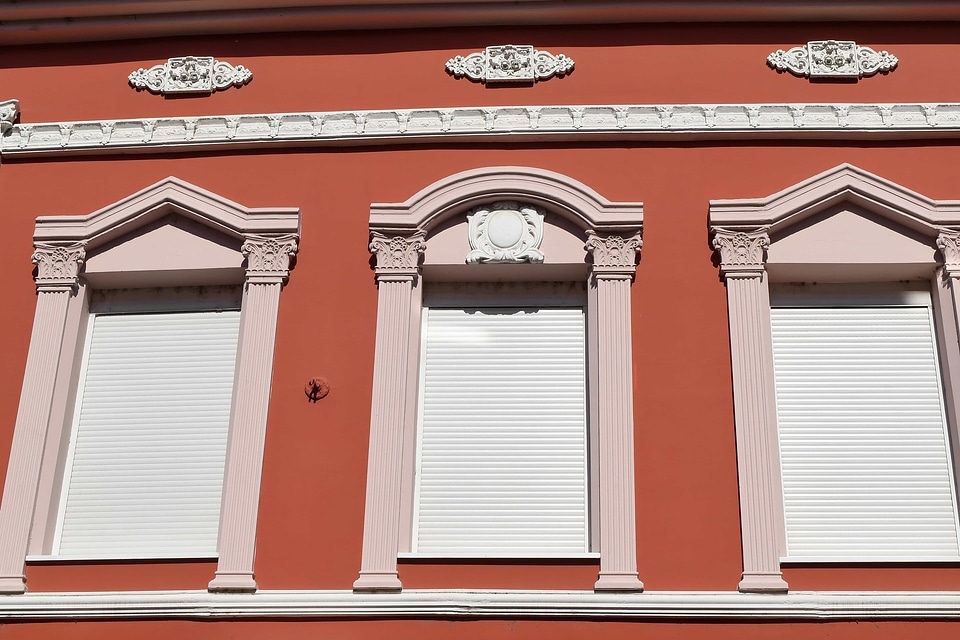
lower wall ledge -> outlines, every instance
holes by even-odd
[[[652,592],[620,594],[577,591],[410,590],[393,594],[360,594],[349,591],[272,590],[253,594],[211,593],[204,591],[113,592],[58,592],[0,596],[0,622],[18,621],[135,619],[354,618],[532,618],[749,620],[892,620],[915,619],[960,620],[960,592],[797,592],[786,594],[748,594],[733,592]]]

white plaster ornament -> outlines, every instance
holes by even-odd
[[[539,249],[542,241],[543,231],[544,209],[533,205],[510,201],[499,201],[491,204],[476,207],[467,214],[468,226],[468,234],[471,250],[466,257],[466,264],[488,263],[543,263],[544,255]]]
[[[770,54],[767,59],[769,65],[779,71],[789,71],[795,75],[813,78],[840,78],[849,77],[856,78],[873,75],[878,72],[887,72],[895,68],[899,62],[897,57],[885,51],[878,52],[868,47],[858,45],[852,41],[824,40],[826,41],[812,41],[803,46],[794,47],[785,51],[781,49]]]
[[[456,56],[446,63],[446,70],[457,78],[466,77],[475,81],[490,83],[514,82],[529,83],[567,74],[573,69],[574,61],[563,54],[554,55],[548,52],[535,50],[531,45],[507,45],[488,46],[484,51],[471,53],[465,56]]]
[[[155,66],[148,69],[141,68],[130,74],[128,78],[131,85],[138,89],[145,89],[151,92],[160,94],[201,93],[209,94],[215,91],[235,86],[239,87],[250,81],[253,72],[241,65],[234,66],[227,62],[217,60],[212,57],[196,56],[169,58],[165,64]]]

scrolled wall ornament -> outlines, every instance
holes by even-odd
[[[721,269],[724,274],[740,272],[763,272],[765,260],[764,253],[771,243],[766,228],[753,231],[730,230],[718,228],[714,230],[713,247],[719,252],[721,261]]]
[[[201,93],[207,94],[233,86],[239,87],[252,80],[252,72],[243,66],[217,60],[212,57],[196,56],[171,58],[164,64],[155,66],[148,69],[141,68],[131,73],[128,78],[131,85],[138,89],[145,89],[151,92],[160,94]]]
[[[484,51],[471,53],[465,56],[455,56],[446,63],[446,70],[456,78],[466,77],[472,80],[484,83],[506,83],[510,82],[531,83],[552,77],[565,75],[573,69],[574,61],[565,55],[536,50],[532,45],[508,45],[487,46]]]
[[[871,48],[857,45],[854,41],[825,40],[808,42],[806,45],[794,47],[787,50],[777,50],[768,56],[767,61],[770,66],[780,72],[787,71],[799,76],[814,78],[842,78],[847,77],[858,78],[872,75],[879,72],[885,73],[895,68],[899,61],[897,57],[886,51],[876,51]]]
[[[32,262],[37,266],[37,274],[35,280],[38,286],[76,286],[79,272],[85,258],[85,249],[82,243],[77,244],[61,245],[38,243],[31,258]]]
[[[370,252],[376,256],[377,263],[376,270],[379,275],[392,273],[405,274],[415,274],[419,266],[419,260],[426,247],[424,232],[418,232],[410,236],[388,236],[378,232],[372,232],[369,247]]]
[[[19,101],[15,99],[0,102],[0,135],[4,134],[13,127],[15,121],[19,114]]]
[[[468,237],[471,249],[465,260],[467,264],[491,263],[543,263],[544,255],[540,250],[543,234],[544,209],[534,205],[512,201],[498,201],[491,204],[476,207],[467,213],[468,227]]]

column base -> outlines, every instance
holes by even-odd
[[[251,572],[221,572],[217,571],[215,577],[208,585],[208,591],[212,592],[253,593],[257,591],[258,586],[254,579],[254,574]]]
[[[402,589],[402,584],[399,580],[397,572],[367,572],[361,571],[358,579],[354,582],[353,589],[356,592],[400,592]]]
[[[644,585],[639,579],[637,573],[605,573],[601,572],[597,581],[594,586],[595,591],[637,592],[642,592],[644,589]]]
[[[788,584],[784,581],[780,572],[766,573],[751,573],[743,572],[741,581],[738,586],[738,591],[746,593],[788,593]]]
[[[9,595],[22,594],[26,592],[26,581],[25,576],[22,575],[18,576],[6,576],[0,577],[0,594],[7,594]]]

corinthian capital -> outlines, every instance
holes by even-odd
[[[79,271],[85,257],[84,245],[80,243],[68,244],[57,244],[37,243],[32,258],[32,262],[37,265],[37,274],[35,278],[38,289],[53,289],[72,288],[77,285]]]
[[[585,247],[592,255],[594,273],[613,273],[631,275],[635,272],[637,256],[642,245],[642,240],[639,232],[631,236],[609,235],[601,236],[592,231],[587,231],[588,238]]]
[[[291,259],[298,251],[298,239],[294,234],[276,237],[258,236],[248,236],[241,247],[241,252],[247,260],[247,266],[246,271],[248,280],[281,282],[288,277]]]
[[[752,231],[740,231],[714,228],[713,246],[719,252],[721,260],[721,270],[724,276],[735,273],[754,274],[758,276],[764,271],[765,258],[764,253],[769,246],[770,242],[766,227]]]
[[[409,236],[387,236],[378,232],[371,232],[371,241],[368,249],[376,256],[377,262],[376,271],[378,276],[394,274],[414,276],[418,273],[420,256],[426,248],[425,235],[422,231]]]
[[[944,261],[944,267],[949,275],[960,275],[960,231],[949,229],[942,230],[936,241],[937,246],[943,255]]]
[[[19,113],[19,101],[14,99],[0,102],[0,135],[5,134],[9,129],[13,127],[15,121]]]

